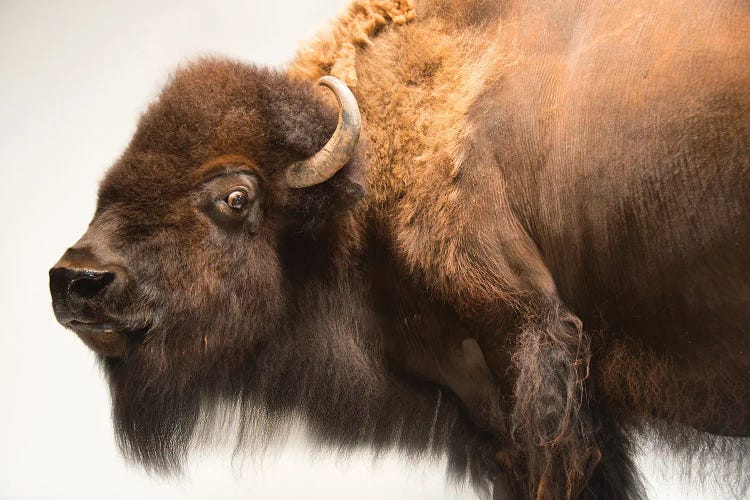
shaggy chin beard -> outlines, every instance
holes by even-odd
[[[195,384],[177,383],[174,377],[155,381],[131,358],[104,358],[104,367],[111,391],[113,424],[118,444],[126,459],[143,465],[146,469],[163,474],[180,470],[193,436],[200,414],[202,388]]]
[[[200,430],[212,419],[218,408],[229,407],[235,401],[252,369],[252,358],[247,354],[252,347],[236,341],[230,342],[231,349],[223,349],[219,346],[207,344],[204,335],[198,333],[192,334],[183,331],[180,336],[172,335],[172,339],[181,337],[188,346],[171,345],[168,340],[142,344],[121,358],[101,358],[102,365],[107,378],[111,396],[113,424],[118,444],[125,458],[141,465],[150,471],[165,474],[181,472],[186,457]]]
[[[311,309],[316,313],[291,326],[269,314],[251,324],[225,314],[215,314],[211,325],[182,320],[179,327],[146,338],[142,344],[121,358],[102,360],[111,391],[114,426],[122,453],[128,459],[160,474],[181,472],[190,448],[230,436],[236,429],[236,451],[261,453],[294,422],[299,421],[317,443],[342,451],[362,447],[376,451],[399,449],[411,457],[447,455],[449,478],[458,481],[468,479],[473,486],[485,491],[498,466],[494,459],[497,443],[478,432],[462,414],[459,403],[451,394],[434,385],[404,380],[388,372],[377,347],[371,344],[358,314],[346,323],[331,324],[328,320],[336,315],[318,313],[325,308],[325,301]],[[203,343],[203,332],[218,332]],[[252,329],[257,324],[265,325],[262,331]]]

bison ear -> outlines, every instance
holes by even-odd
[[[315,231],[336,220],[353,209],[364,196],[366,192],[364,184],[359,178],[359,166],[356,155],[348,165],[327,181],[304,189],[292,189],[291,193],[294,216],[304,231]]]
[[[335,212],[341,212],[348,211],[354,207],[365,195],[365,189],[361,182],[359,182],[345,175],[340,175],[331,180],[331,186],[336,193],[336,202],[333,208]]]

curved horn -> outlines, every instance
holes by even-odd
[[[325,76],[319,79],[318,84],[328,87],[333,92],[337,99],[339,107],[339,118],[337,127],[332,136],[323,148],[311,157],[294,163],[286,170],[286,180],[289,186],[295,188],[303,188],[318,184],[329,179],[350,160],[358,141],[361,127],[361,117],[355,97],[346,85],[337,78],[330,76]]]

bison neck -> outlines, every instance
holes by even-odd
[[[364,446],[375,450],[398,449],[411,453],[439,456],[447,452],[450,471],[458,477],[468,473],[476,486],[484,487],[493,478],[497,467],[492,457],[496,450],[492,439],[478,431],[470,422],[452,394],[434,383],[405,372],[394,359],[393,350],[405,340],[398,335],[405,334],[403,304],[386,295],[381,285],[383,274],[394,271],[382,269],[380,248],[373,241],[364,252],[351,247],[351,232],[345,236],[346,242],[337,239],[335,231],[326,235],[308,236],[296,234],[281,245],[294,312],[276,334],[267,336],[253,357],[253,371],[263,376],[248,375],[247,381],[253,399],[274,415],[300,414],[308,430],[323,443],[343,448]],[[394,295],[403,296],[402,289]]]

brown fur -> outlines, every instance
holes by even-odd
[[[115,421],[123,449],[131,457],[160,471],[178,467],[204,417],[223,404],[238,408],[244,427],[260,432],[301,416],[320,442],[337,447],[397,448],[409,454],[446,453],[455,476],[469,475],[480,489],[496,483],[496,495],[526,498],[634,498],[644,495],[633,464],[634,433],[649,431],[685,450],[710,442],[687,428],[733,436],[750,436],[750,338],[750,263],[744,254],[750,242],[750,11],[736,3],[611,2],[367,1],[356,1],[331,29],[303,48],[287,72],[279,73],[222,60],[203,60],[179,71],[141,120],[131,144],[101,184],[98,209],[89,231],[61,262],[124,268],[123,291],[91,299],[89,309],[119,321],[129,346],[123,356],[102,358],[112,387]],[[314,89],[314,79],[331,72],[352,84],[364,118],[363,139],[353,160],[329,182],[299,191],[284,186],[285,167],[318,151],[336,127],[331,97]],[[252,226],[224,226],[207,209],[223,180],[258,183]],[[737,457],[746,445],[737,440],[725,450]],[[72,306],[55,296],[56,313]]]

